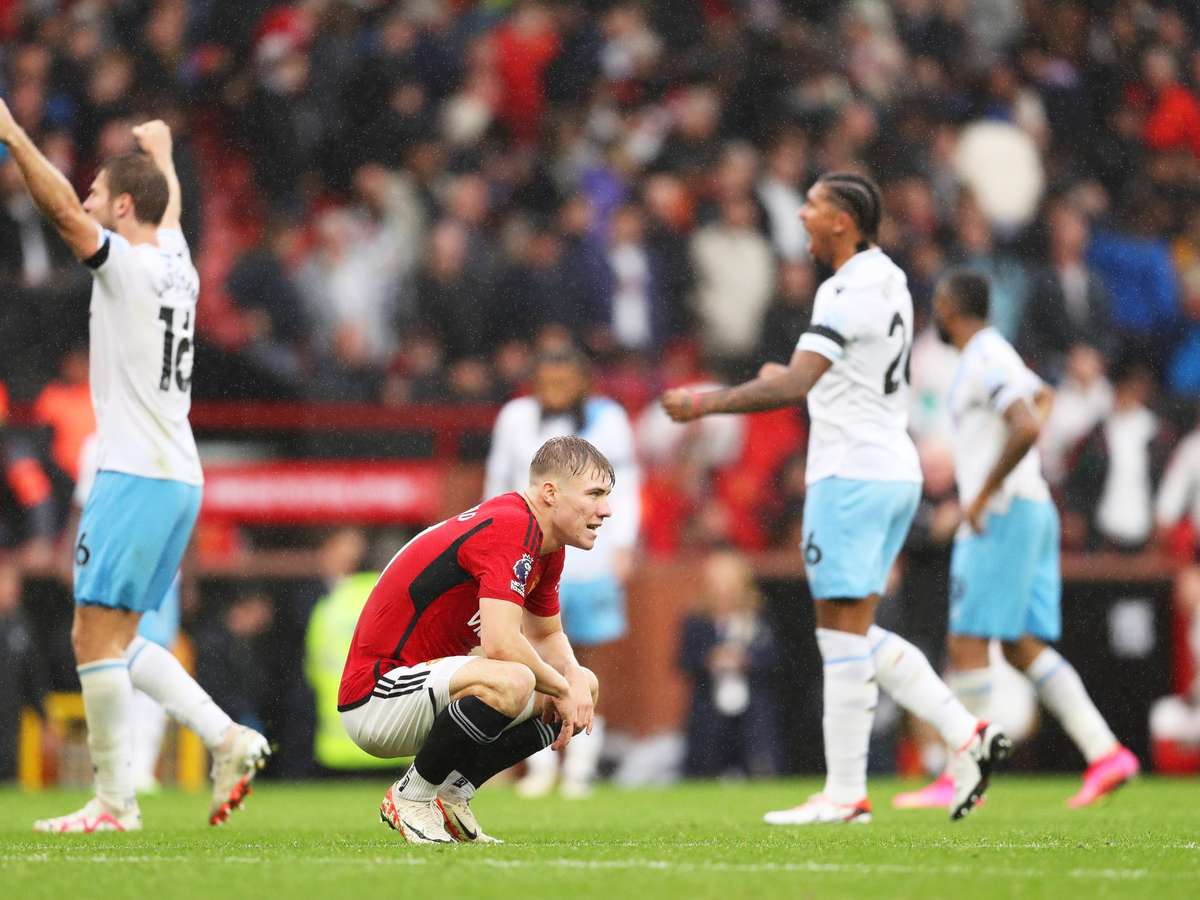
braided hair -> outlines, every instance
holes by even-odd
[[[870,248],[870,243],[876,239],[882,216],[882,195],[878,186],[869,177],[849,172],[836,172],[823,175],[817,180],[826,186],[834,201],[852,217],[862,237],[856,248],[859,252]]]

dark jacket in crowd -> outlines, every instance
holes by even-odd
[[[690,677],[692,685],[688,723],[685,774],[690,777],[708,777],[735,770],[751,775],[772,776],[780,771],[782,754],[780,745],[777,698],[773,681],[780,659],[780,650],[772,630],[761,615],[757,618],[754,635],[746,648],[747,667],[744,673],[749,691],[745,708],[732,716],[720,710],[715,698],[716,679],[708,664],[710,653],[721,644],[723,638],[715,621],[708,616],[692,615],[684,620],[678,666]]]

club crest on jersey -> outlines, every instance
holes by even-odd
[[[526,592],[526,586],[534,564],[531,554],[525,553],[513,566],[514,579],[510,583],[510,588],[515,592],[524,597]]]

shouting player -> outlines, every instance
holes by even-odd
[[[142,613],[158,608],[177,571],[200,507],[202,478],[200,462],[188,420],[198,277],[179,226],[181,202],[169,128],[158,120],[133,129],[142,153],[113,158],[103,165],[82,205],[67,179],[48,162],[0,100],[0,139],[15,159],[35,204],[94,275],[90,312],[90,382],[98,432],[98,473],[82,514],[75,556],[75,614],[72,632],[95,776],[96,796],[77,813],[36,822],[35,830],[59,833],[141,829],[141,819],[134,788],[130,723],[134,687],[141,689],[199,735],[213,754],[214,793],[209,822],[222,823],[248,792],[250,782],[270,751],[259,733],[234,724],[167,650],[136,635]]]
[[[1068,802],[1073,807],[1089,805],[1135,776],[1140,768],[1137,758],[1119,743],[1093,703],[1074,667],[1050,646],[1061,635],[1060,533],[1058,515],[1042,475],[1036,442],[1052,403],[1052,392],[1025,365],[1010,344],[988,324],[990,293],[986,278],[963,270],[943,278],[933,299],[936,324],[940,337],[962,352],[948,400],[955,427],[955,467],[965,519],[953,546],[948,647],[951,685],[964,704],[985,716],[993,688],[987,643],[998,638],[1006,658],[1031,680],[1042,703],[1060,722],[1089,764],[1081,789]],[[945,776],[920,791],[895,798],[902,807],[944,806],[950,801]]]
[[[950,818],[959,819],[976,806],[985,791],[993,763],[1007,755],[1011,745],[999,729],[969,714],[914,645],[874,624],[874,612],[918,505],[922,478],[917,453],[907,431],[909,357],[912,340],[912,304],[905,275],[873,242],[883,213],[879,188],[868,178],[847,172],[822,175],[809,191],[800,214],[810,238],[812,255],[835,271],[818,289],[811,322],[788,366],[767,363],[754,380],[733,388],[711,391],[671,390],[661,398],[666,411],[679,422],[710,414],[755,412],[797,404],[807,398],[812,425],[807,460],[803,547],[808,581],[816,603],[816,638],[824,664],[824,736],[827,773],[824,791],[796,808],[767,813],[765,821],[777,825],[869,822],[871,814],[866,788],[868,742],[880,686],[902,706],[933,724],[953,749],[954,797]]]
[[[381,819],[411,843],[497,842],[481,830],[468,804],[474,793],[492,776],[548,746],[561,751],[574,734],[590,730],[599,685],[591,671],[578,664],[560,621],[558,591],[566,546],[592,549],[600,526],[611,514],[608,498],[615,482],[611,464],[593,445],[575,435],[548,440],[533,457],[525,491],[503,494],[419,534],[399,551],[381,575],[358,621],[342,678],[338,708],[349,736],[365,751],[382,759],[416,755],[407,772],[387,790],[380,808]]]

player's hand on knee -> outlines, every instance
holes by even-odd
[[[569,695],[575,707],[575,732],[580,733],[585,731],[590,734],[594,715],[594,699],[593,686],[594,678],[588,670],[580,668],[570,680],[570,691]]]
[[[560,732],[551,746],[552,750],[563,750],[578,730],[577,711],[577,704],[572,691],[565,695],[552,699],[553,716],[552,720],[561,724]]]

